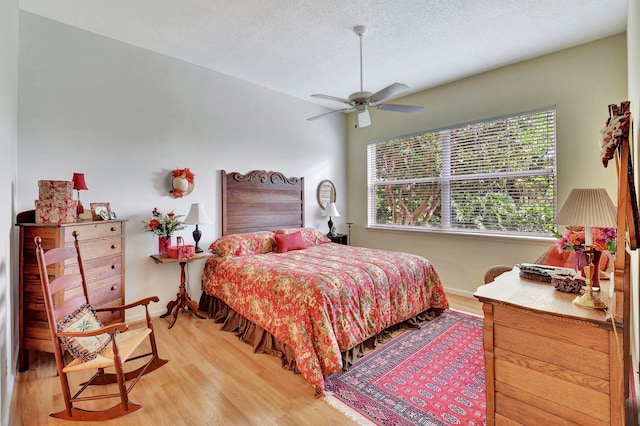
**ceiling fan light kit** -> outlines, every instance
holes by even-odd
[[[363,90],[363,71],[362,48],[362,38],[368,29],[364,26],[355,26],[353,29],[354,33],[358,35],[360,40],[360,91],[353,93],[346,99],[328,95],[318,94],[310,95],[313,97],[345,103],[351,107],[330,111],[307,119],[313,120],[335,112],[346,112],[357,111],[357,128],[363,128],[372,125],[368,108],[373,106],[379,110],[418,114],[422,113],[424,107],[420,106],[393,104],[385,104],[383,101],[399,94],[409,88],[401,83],[394,83],[375,93],[368,92]]]

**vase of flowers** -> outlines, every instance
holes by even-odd
[[[180,219],[183,215],[177,215],[172,211],[165,214],[162,213],[155,207],[152,212],[152,218],[148,221],[143,221],[144,229],[158,235],[158,251],[161,256],[166,256],[168,248],[171,244],[171,238],[174,232],[185,228]]]
[[[564,234],[554,233],[557,238],[556,245],[559,250],[567,250],[575,252],[573,260],[574,269],[584,275],[584,266],[589,265],[585,244],[585,236],[584,227],[578,226],[568,226]],[[599,275],[600,271],[599,266],[600,259],[603,251],[606,250],[614,254],[616,250],[616,244],[617,232],[616,228],[601,227],[603,228],[593,227],[592,232],[593,246],[590,252],[593,256],[592,261],[594,267],[591,273],[592,286],[594,290],[599,290],[600,286],[599,281]]]

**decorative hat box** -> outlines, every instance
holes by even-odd
[[[52,201],[58,203],[65,203],[73,200],[73,185],[72,181],[48,180],[38,180],[39,194],[39,199],[43,201]]]
[[[195,245],[184,245],[184,241],[182,237],[177,237],[177,246],[171,246],[167,248],[167,257],[171,258],[175,258],[181,260],[190,258],[195,255]]]
[[[35,200],[35,221],[39,224],[48,223],[53,224],[72,223],[76,222],[77,216],[77,200],[72,200],[64,202],[56,202],[48,200]]]

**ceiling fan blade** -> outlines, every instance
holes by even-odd
[[[374,104],[385,100],[389,98],[397,95],[408,89],[408,86],[401,83],[394,83],[375,93],[369,97],[369,103]]]
[[[323,99],[328,100],[336,101],[348,104],[352,104],[350,100],[332,96],[320,94],[313,94],[310,96]]]
[[[399,112],[415,114],[419,114],[423,112],[424,108],[423,106],[404,105],[396,104],[381,104],[375,107],[380,110]]]
[[[344,108],[346,109],[342,109],[334,110],[315,116],[309,118],[306,120],[311,121],[319,118],[333,113],[340,112],[352,111],[354,109],[352,108]]]

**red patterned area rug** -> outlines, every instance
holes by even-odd
[[[419,329],[407,331],[366,355],[347,371],[337,373],[329,377],[326,382],[327,398],[332,405],[363,424],[392,425],[486,425],[485,370],[482,336],[482,318],[455,311],[449,310],[426,323]]]

